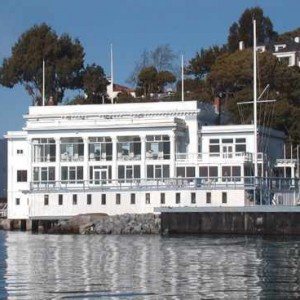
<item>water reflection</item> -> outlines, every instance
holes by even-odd
[[[0,234],[1,276],[0,286],[1,290],[0,298],[33,299],[93,299],[97,298],[106,299],[201,299],[232,298],[236,299],[251,298],[267,298],[271,299],[296,298],[300,297],[299,284],[299,251],[300,241],[292,239],[282,241],[266,240],[258,237],[198,236],[167,237],[153,236],[90,236],[68,235],[36,235],[14,232]]]

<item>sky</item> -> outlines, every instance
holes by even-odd
[[[207,48],[213,45],[223,45],[227,40],[229,27],[238,20],[245,9],[259,6],[264,10],[264,15],[270,17],[275,31],[282,33],[300,27],[299,10],[299,0],[136,0],[12,0],[0,0],[0,63],[2,64],[4,58],[10,57],[12,47],[17,41],[21,34],[36,24],[46,23],[60,35],[67,32],[73,39],[78,38],[85,49],[85,64],[95,63],[103,67],[106,74],[110,76],[110,43],[114,47],[114,81],[120,84],[125,84],[141,54],[145,50],[152,50],[158,46],[168,44],[178,56],[179,65],[181,53],[187,63],[201,48]],[[32,100],[21,85],[10,89],[0,86],[0,100],[2,104],[0,112],[0,138],[8,131],[21,130],[25,123],[23,117],[27,112]]]

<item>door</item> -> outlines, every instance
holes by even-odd
[[[106,184],[107,182],[107,170],[105,169],[95,169],[94,172],[94,184],[98,185],[101,184]]]
[[[222,148],[223,158],[232,158],[233,156],[233,146],[231,145],[223,145]]]

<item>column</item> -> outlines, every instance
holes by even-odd
[[[141,142],[141,173],[140,175],[141,179],[146,179],[147,175],[146,177],[146,137],[144,136],[140,136]]]
[[[117,182],[116,180],[118,179],[117,166],[117,137],[112,137],[112,176],[113,184],[116,184]]]
[[[84,184],[86,185],[88,183],[89,177],[89,141],[88,137],[83,137],[84,147],[84,154],[83,163],[84,161],[83,174]]]
[[[174,178],[175,176],[175,169],[176,151],[175,134],[174,130],[169,136],[170,136],[170,178]]]
[[[56,155],[55,164],[55,181],[57,182],[61,180],[61,159],[60,138],[55,138],[55,145],[56,149],[55,151]]]

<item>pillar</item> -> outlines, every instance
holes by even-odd
[[[117,137],[112,137],[112,179],[114,184],[117,184],[118,175],[117,172]]]
[[[176,170],[175,170],[176,152],[176,147],[175,132],[173,131],[170,135],[170,178],[174,178],[175,176]]]
[[[146,179],[147,176],[146,171],[146,137],[144,136],[140,136],[141,142],[141,173],[140,175],[141,179]]]

